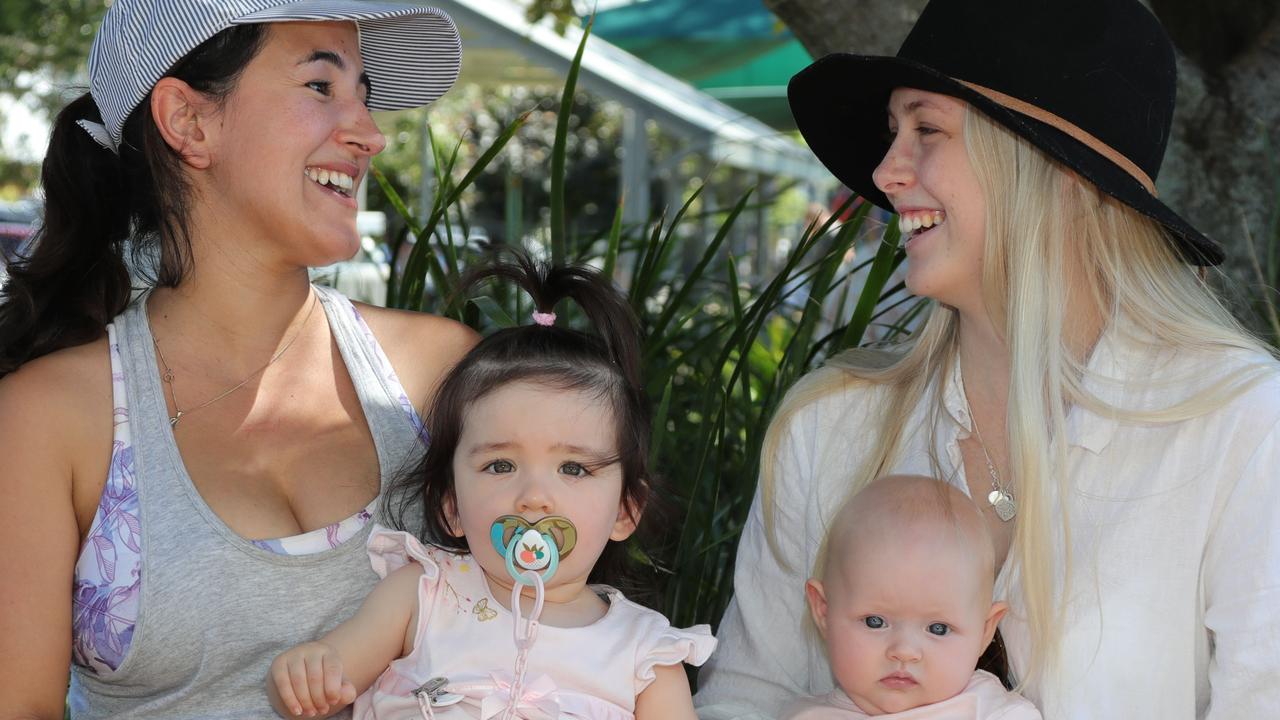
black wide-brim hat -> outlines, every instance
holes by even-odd
[[[1102,191],[1163,225],[1188,264],[1215,265],[1223,260],[1223,249],[1158,199],[1154,184],[1170,134],[1176,89],[1174,47],[1156,18],[1136,0],[931,0],[894,58],[838,53],[821,58],[791,78],[788,99],[799,129],[814,153],[841,182],[876,205],[892,211],[892,205],[872,182],[872,173],[888,151],[887,108],[891,91],[902,86],[954,96],[974,107],[1091,182]]]

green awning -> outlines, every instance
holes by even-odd
[[[794,129],[784,91],[789,78],[812,61],[809,55],[793,34],[757,0],[700,0],[694,4],[684,0],[648,0],[598,13],[593,32],[658,68],[697,87],[720,100],[779,129]]]

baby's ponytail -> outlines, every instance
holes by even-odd
[[[555,309],[563,300],[571,300],[583,311],[594,333],[604,344],[612,361],[616,363],[629,384],[635,388],[641,388],[640,359],[641,355],[639,323],[625,299],[617,289],[597,271],[587,267],[570,265],[552,266],[535,262],[527,254],[512,252],[513,262],[500,262],[477,270],[464,281],[464,290],[490,278],[502,278],[516,285],[532,298],[540,315],[554,314]]]

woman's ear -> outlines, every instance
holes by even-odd
[[[151,92],[150,109],[155,124],[161,136],[170,147],[180,155],[184,163],[196,169],[206,169],[211,160],[211,131],[215,126],[213,115],[217,109],[216,104],[182,80],[172,77],[164,77],[159,80]]]

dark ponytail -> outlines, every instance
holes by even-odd
[[[76,124],[78,120],[102,121],[92,97],[86,93],[67,105],[56,118],[42,169],[45,208],[43,221],[24,256],[12,259],[0,306],[0,378],[29,360],[99,338],[110,320],[127,306],[133,289],[125,254],[127,248],[137,271],[155,285],[177,286],[187,270],[190,257],[188,227],[190,189],[179,154],[163,140],[150,114],[150,96],[144,98],[125,123],[119,156],[101,146]],[[241,71],[259,51],[266,33],[262,25],[244,25],[225,30],[194,49],[168,72],[219,103],[232,91]]]
[[[518,253],[513,262],[498,262],[471,273],[463,284],[464,290],[490,279],[506,280],[528,293],[541,313],[549,313],[568,299],[579,307],[588,320],[589,332],[567,328],[562,320],[548,327],[534,323],[500,330],[482,340],[447,376],[441,384],[425,421],[430,445],[421,464],[396,482],[387,493],[394,522],[400,529],[421,530],[425,541],[452,551],[468,552],[466,539],[451,536],[447,511],[454,499],[453,457],[461,437],[465,413],[472,404],[509,383],[525,381],[596,395],[610,405],[615,420],[617,455],[623,478],[622,499],[632,512],[652,520],[659,511],[658,481],[649,465],[651,417],[641,378],[639,324],[622,294],[597,271],[585,267],[541,265]],[[634,594],[653,588],[653,583],[638,582],[624,545],[610,541],[593,569],[590,581],[608,583]],[[636,542],[643,540],[647,523],[641,523]]]
[[[551,314],[562,300],[571,300],[584,312],[595,336],[601,341],[608,356],[617,366],[630,385],[641,388],[639,324],[622,294],[596,270],[582,266],[553,266],[537,263],[523,253],[513,253],[514,262],[493,264],[478,269],[469,275],[462,285],[464,291],[488,279],[506,280],[527,293],[533,300],[538,311]]]

